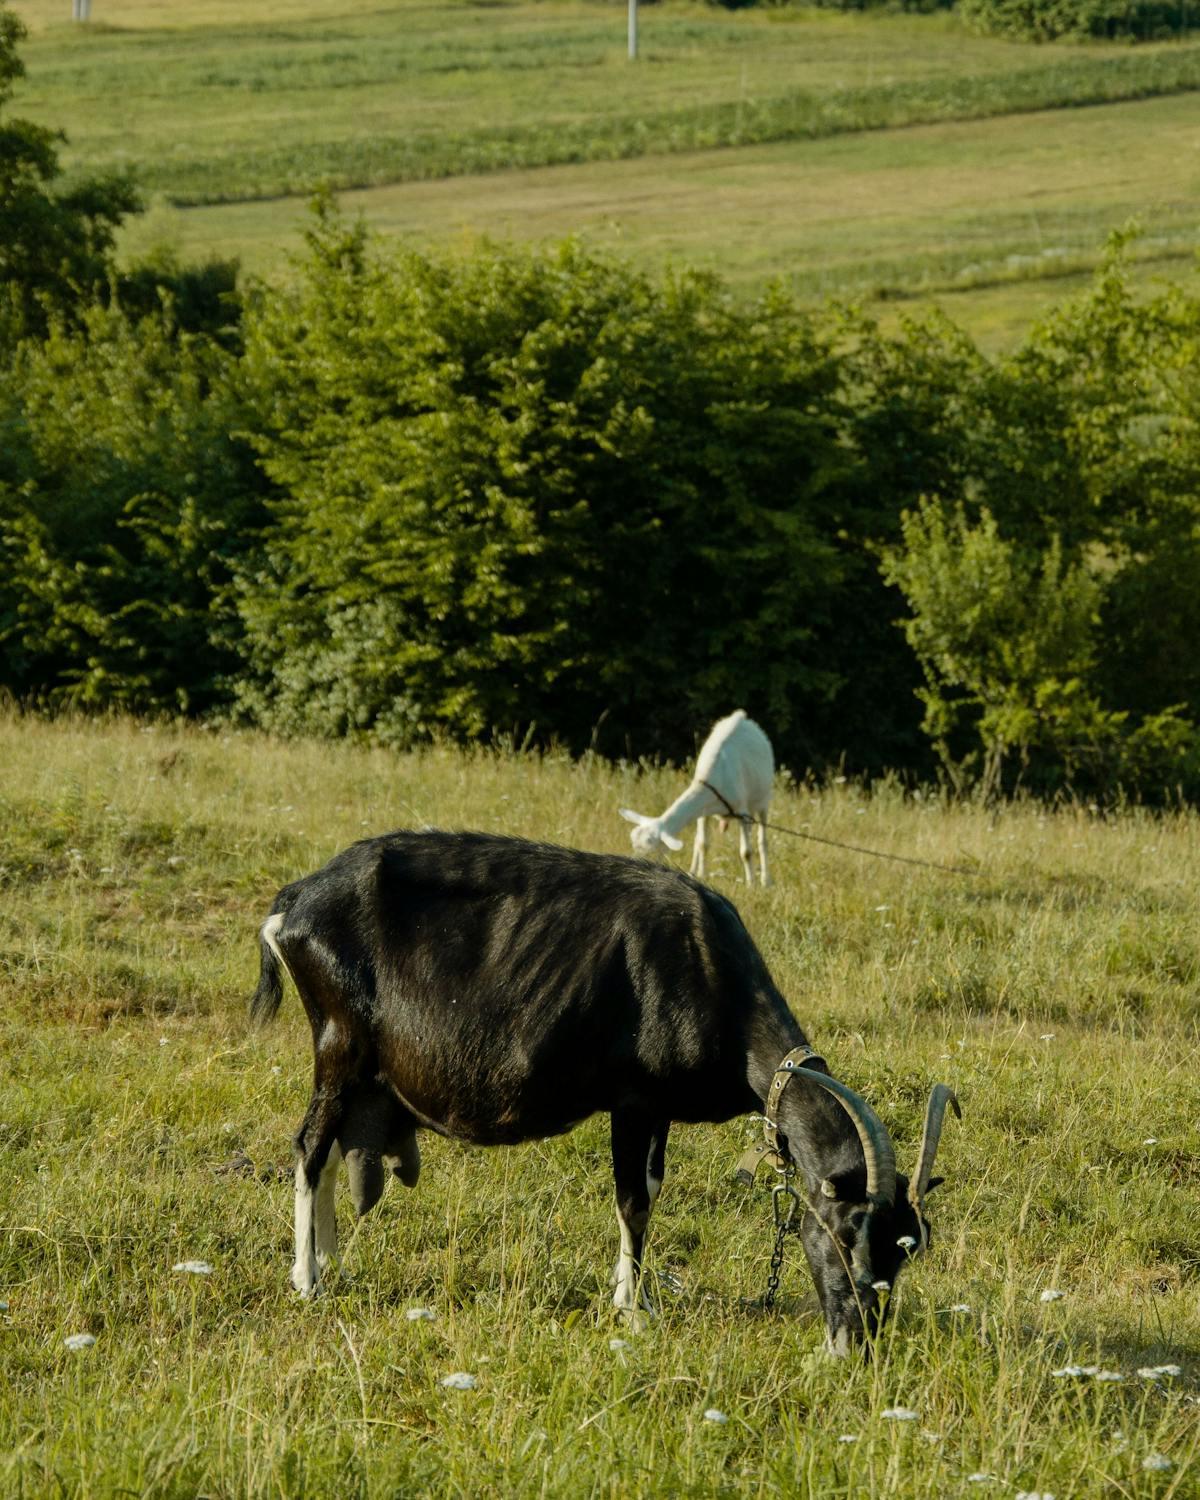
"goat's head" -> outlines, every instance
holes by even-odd
[[[796,1075],[809,1079],[835,1096],[849,1115],[862,1145],[866,1165],[820,1180],[801,1219],[800,1234],[824,1315],[830,1351],[844,1357],[857,1344],[875,1337],[884,1325],[896,1279],[910,1257],[928,1248],[931,1228],[923,1212],[925,1195],[944,1180],[931,1175],[947,1104],[960,1114],[956,1096],[944,1085],[936,1085],[930,1097],[917,1167],[911,1180],[896,1171],[893,1147],[884,1126],[865,1100],[840,1083],[819,1072],[797,1068]]]
[[[683,847],[682,842],[662,828],[660,819],[646,816],[626,808],[621,808],[620,815],[634,825],[630,835],[632,847],[636,853],[651,857],[661,853],[664,848],[677,851]]]

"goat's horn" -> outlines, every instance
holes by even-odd
[[[853,1123],[863,1148],[866,1167],[866,1194],[871,1203],[889,1206],[894,1203],[896,1188],[896,1167],[894,1149],[884,1124],[866,1101],[849,1087],[825,1074],[804,1068],[795,1068],[794,1075],[807,1079],[838,1099]]]
[[[920,1214],[931,1175],[939,1143],[947,1105],[951,1105],[957,1117],[961,1119],[961,1110],[955,1094],[947,1085],[937,1084],[933,1088],[929,1099],[918,1160],[908,1191],[909,1202]]]

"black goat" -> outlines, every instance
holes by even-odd
[[[647,1305],[641,1285],[641,1254],[650,1211],[661,1186],[667,1133],[672,1122],[717,1122],[762,1109],[784,1055],[804,1046],[804,1037],[733,906],[724,897],[681,873],[640,861],[473,833],[400,832],[358,842],[279,894],[261,932],[261,974],[250,1012],[260,1022],[275,1014],[282,998],[281,962],[295,980],[311,1026],[315,1050],[314,1092],[297,1138],[295,1289],[309,1296],[337,1254],[333,1193],[340,1157],[346,1157],[357,1209],[365,1214],[382,1192],[384,1161],[411,1187],[419,1173],[416,1127],[487,1146],[561,1134],[598,1111],[609,1111],[620,1240],[613,1305],[628,1315]],[[800,1230],[835,1352],[878,1327],[890,1288],[910,1249],[925,1246],[929,1229],[921,1213],[948,1091],[935,1088],[915,1182],[898,1175],[887,1130],[864,1100],[831,1077],[815,1054],[775,1098],[779,1145],[795,1164],[808,1197]]]

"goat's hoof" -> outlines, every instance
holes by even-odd
[[[618,1319],[629,1332],[636,1334],[647,1332],[653,1325],[656,1315],[652,1307],[639,1307],[637,1308],[621,1308],[616,1310]]]
[[[320,1288],[320,1277],[311,1269],[294,1266],[290,1275],[290,1284],[303,1300],[309,1300],[318,1295]]]

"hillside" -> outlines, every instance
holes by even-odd
[[[644,9],[640,62],[625,60],[623,7],[591,4],[407,5],[275,5],[248,24],[215,0],[167,12],[128,0],[97,0],[91,27],[72,27],[49,0],[22,0],[14,7],[32,26],[19,111],[69,132],[68,169],[134,169],[156,205],[126,240],[132,252],[170,242],[186,253],[239,253],[251,269],[271,273],[297,238],[304,200],[318,181],[353,191],[349,202],[372,223],[429,244],[487,233],[549,239],[577,232],[648,262],[709,264],[749,289],[774,276],[807,294],[937,300],[986,340],[1005,342],[1094,258],[1107,233],[1134,216],[1144,224],[1146,271],[1182,272],[1196,246],[1189,163],[1200,133],[1192,98],[1200,80],[1200,46],[1029,46],[972,35],[945,17],[871,16],[790,9],[736,12],[678,3]]]
[[[710,848],[714,883],[734,899],[796,1013],[837,1072],[877,1106],[909,1168],[930,1083],[942,1079],[959,1091],[965,1116],[944,1134],[931,1253],[904,1276],[887,1338],[872,1364],[846,1366],[824,1356],[798,1247],[789,1246],[778,1318],[759,1313],[771,1246],[768,1195],[731,1182],[751,1121],[674,1130],[648,1254],[661,1321],[640,1335],[612,1323],[607,1278],[616,1244],[606,1121],[554,1141],[483,1153],[428,1137],[421,1183],[411,1195],[395,1186],[357,1228],[340,1198],[346,1276],[332,1296],[305,1307],[288,1290],[291,1138],[309,1097],[311,1042],[293,990],[271,1029],[250,1033],[243,1010],[257,967],[256,932],[276,889],[362,834],[427,820],[627,852],[619,805],[659,809],[680,785],[676,773],[489,753],[402,755],[115,722],[106,726],[2,719],[0,1011],[0,1491],[12,1495],[658,1495],[938,1497],[1035,1491],[1074,1496],[1190,1497],[1199,1460],[1197,1244],[1196,818],[983,809],[842,784],[778,793],[772,811],[779,824],[897,854],[975,867],[976,877],[950,876],[775,835],[773,890],[740,887],[732,835]],[[452,1371],[475,1374],[474,1392],[442,1388]],[[76,1354],[62,1340],[80,1332],[96,1343]]]

